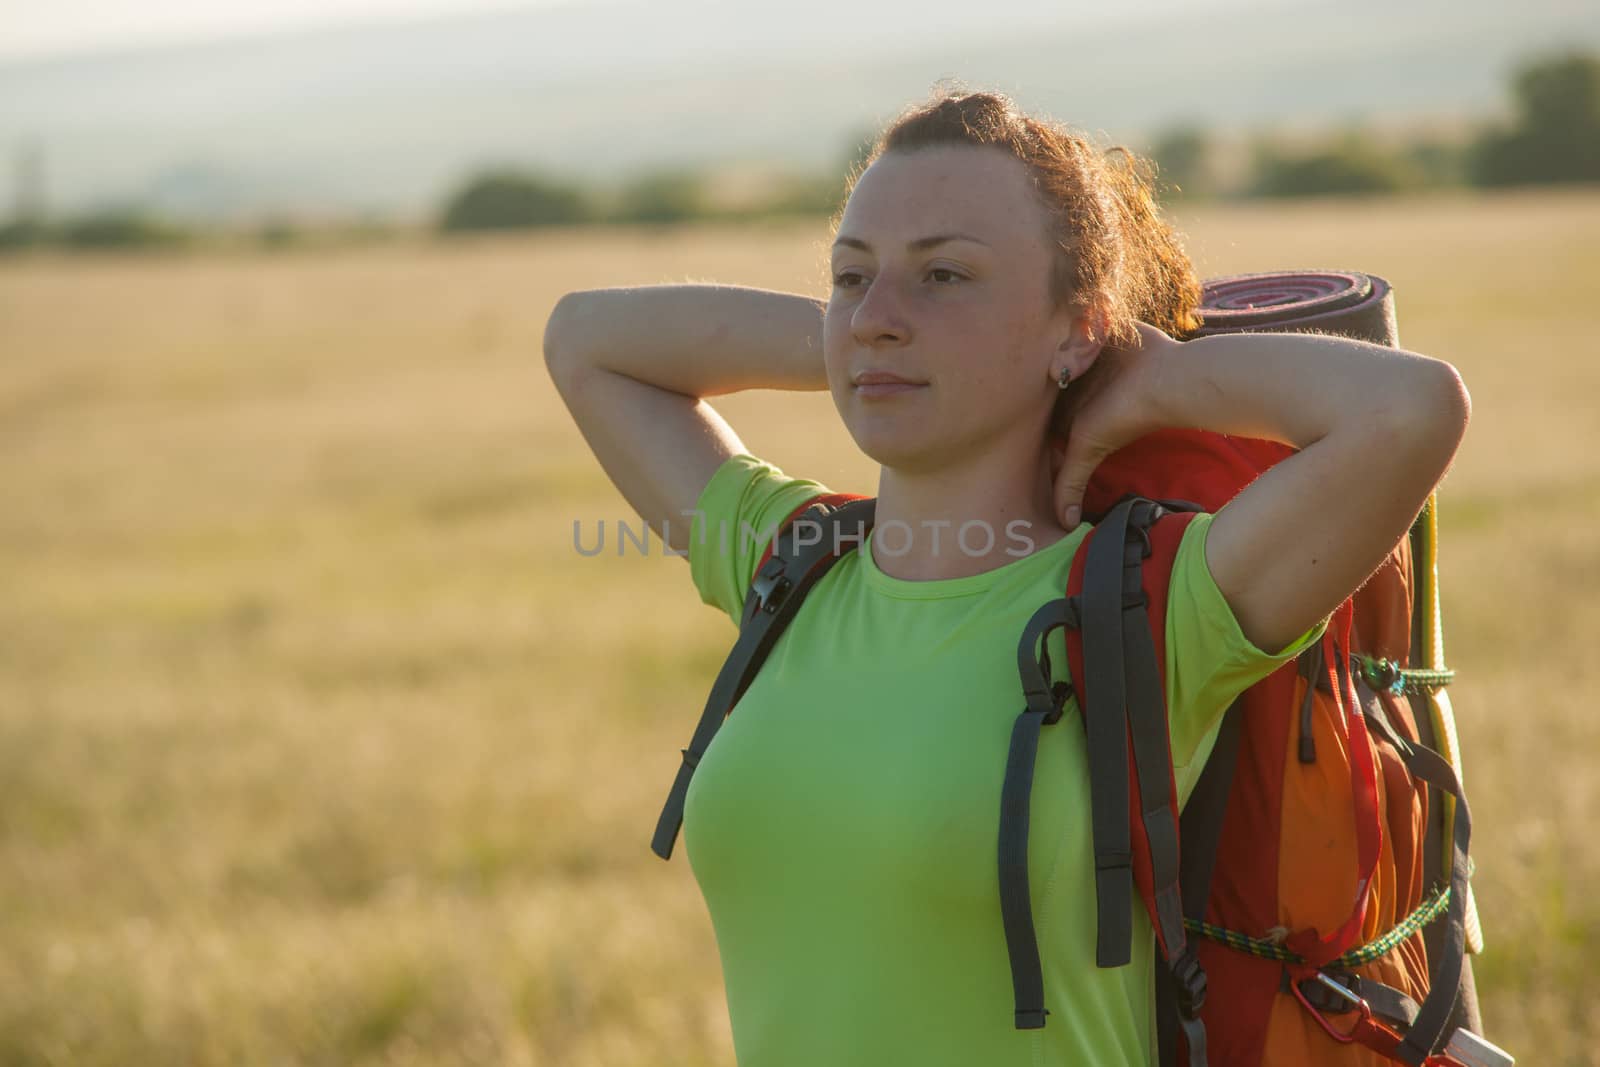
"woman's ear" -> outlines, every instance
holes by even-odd
[[[1059,345],[1052,365],[1053,373],[1058,377],[1062,369],[1066,369],[1074,382],[1091,368],[1099,356],[1108,332],[1107,320],[1103,314],[1087,313],[1071,319],[1067,336]]]
[[[1092,324],[1088,327],[1092,338],[1101,344],[1105,343],[1110,334],[1111,324],[1110,316],[1104,306],[1097,304],[1089,315],[1084,317]]]

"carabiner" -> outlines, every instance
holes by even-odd
[[[1366,1000],[1341,985],[1325,974],[1318,972],[1314,977],[1324,985],[1352,1003],[1361,1013],[1356,1023],[1348,1033],[1339,1033],[1309,1002],[1302,991],[1298,980],[1291,980],[1289,984],[1291,992],[1304,1008],[1330,1037],[1343,1044],[1350,1044],[1356,1040],[1355,1035],[1362,1025],[1371,1020],[1371,1008]]]

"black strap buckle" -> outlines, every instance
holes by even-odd
[[[1023,1009],[1014,1011],[1015,1029],[1041,1029],[1046,1025],[1044,1017],[1051,1014],[1049,1010],[1042,1008],[1038,1009]]]
[[[785,565],[782,559],[775,556],[768,559],[758,572],[752,583],[752,588],[756,594],[760,610],[775,614],[792,587],[791,581],[784,577]]]
[[[1149,559],[1153,554],[1153,546],[1148,525],[1130,525],[1130,529],[1138,535],[1141,543],[1141,559]],[[1160,513],[1159,507],[1156,511],[1158,518]]]
[[[1177,990],[1176,1000],[1181,1015],[1186,1019],[1196,1019],[1206,999],[1207,981],[1204,969],[1190,947],[1186,946],[1181,955],[1169,965]]]
[[[1062,716],[1066,700],[1072,693],[1071,684],[1064,680],[1058,680],[1052,684],[1052,708],[1042,721],[1045,725],[1056,723]]]
[[[1048,691],[1041,689],[1028,689],[1024,691],[1028,702],[1024,712],[1043,712],[1040,725],[1050,725],[1060,720],[1063,714],[1066,700],[1073,692],[1072,686],[1065,679],[1052,682]]]

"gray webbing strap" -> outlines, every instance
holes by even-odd
[[[998,868],[1003,926],[1012,974],[1015,1005],[1014,1026],[1018,1029],[1035,1029],[1045,1026],[1043,978],[1031,908],[1027,858],[1030,820],[1030,800],[1039,732],[1044,724],[1059,718],[1059,710],[1047,707],[1025,709],[1014,722],[1002,791],[1002,806],[998,836]]]
[[[1212,751],[1180,817],[1180,880],[1184,917],[1203,921],[1209,904],[1210,890],[1241,740],[1244,711],[1237,698],[1223,717]],[[1159,1063],[1166,1065],[1175,1063],[1177,1026],[1181,1022],[1176,997],[1176,983],[1166,971],[1159,943],[1154,948],[1156,960],[1156,1013]]]
[[[1131,960],[1132,892],[1128,727],[1123,652],[1122,602],[1124,548],[1133,501],[1127,500],[1111,510],[1090,535],[1082,595],[1082,656],[1086,678],[1079,696],[1085,720],[1091,804],[1097,914],[1097,967],[1118,967]]]
[[[1162,683],[1163,672],[1157,660],[1142,582],[1142,566],[1147,540],[1130,537],[1124,546],[1121,625],[1123,642],[1128,720],[1140,793],[1141,817],[1149,844],[1153,891],[1162,938],[1170,959],[1181,955],[1186,944],[1179,887],[1179,842],[1165,696]],[[1136,530],[1147,530],[1162,512],[1154,503],[1139,501],[1129,521]]]
[[[1450,896],[1444,919],[1444,949],[1436,966],[1430,967],[1430,989],[1397,1051],[1407,1064],[1420,1065],[1434,1051],[1445,1034],[1462,979],[1465,955],[1465,913],[1469,875],[1470,815],[1465,795],[1449,761],[1431,748],[1405,740],[1391,725],[1380,701],[1363,680],[1354,679],[1367,721],[1397,750],[1412,775],[1456,798],[1456,809],[1453,826]]]
[[[1121,622],[1128,722],[1139,785],[1141,819],[1149,850],[1155,917],[1161,935],[1157,948],[1164,974],[1155,985],[1166,993],[1177,1023],[1185,1032],[1189,1067],[1207,1067],[1205,1030],[1198,1016],[1206,991],[1205,975],[1189,947],[1184,927],[1180,877],[1179,825],[1172,773],[1167,709],[1163,683],[1164,672],[1157,658],[1143,582],[1143,562],[1150,552],[1149,530],[1165,511],[1152,501],[1137,500],[1130,516],[1130,529],[1123,545]]]
[[[795,616],[805,595],[839,557],[834,554],[835,534],[841,544],[848,539],[841,531],[849,527],[871,528],[876,503],[874,499],[852,501],[834,509],[820,502],[807,509],[780,534],[769,562],[768,596],[754,589],[748,594],[739,637],[719,673],[688,747],[681,750],[683,758],[652,838],[651,851],[669,861],[681,826],[688,788],[697,765],[725,719],[749,685],[789,621]],[[797,544],[800,520],[829,521],[818,543]]]
[[[1032,913],[1028,872],[1028,848],[1031,794],[1040,729],[1059,720],[1071,685],[1051,678],[1046,644],[1050,633],[1063,626],[1079,627],[1077,600],[1062,598],[1041,606],[1026,626],[1018,650],[1018,665],[1026,706],[1014,723],[1003,783],[997,854],[1002,917],[1012,974],[1015,1004],[1014,1023],[1016,1029],[1036,1029],[1045,1026],[1043,979]]]

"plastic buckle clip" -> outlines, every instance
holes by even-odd
[[[1147,559],[1151,557],[1154,550],[1148,526],[1136,526],[1134,529],[1140,538],[1141,544],[1141,559]],[[1159,515],[1159,509],[1157,509],[1157,515]]]
[[[769,613],[775,613],[787,595],[791,587],[790,581],[784,577],[784,562],[777,558],[770,558],[761,568],[752,583],[752,587],[757,596],[760,609]]]
[[[1197,1018],[1206,998],[1207,990],[1207,978],[1204,970],[1195,954],[1187,946],[1179,958],[1171,964],[1170,969],[1177,987],[1177,1003],[1183,1018],[1191,1020]]]
[[[1027,705],[1023,712],[1042,713],[1041,725],[1050,725],[1060,720],[1063,714],[1065,702],[1072,692],[1071,684],[1063,680],[1059,680],[1049,684],[1049,689],[1030,688],[1025,690]],[[1045,677],[1048,678],[1048,671],[1044,671]]]
[[[1062,716],[1066,700],[1072,692],[1072,687],[1068,682],[1062,680],[1053,682],[1052,689],[1052,704],[1051,709],[1042,720],[1044,725],[1055,724]]]

